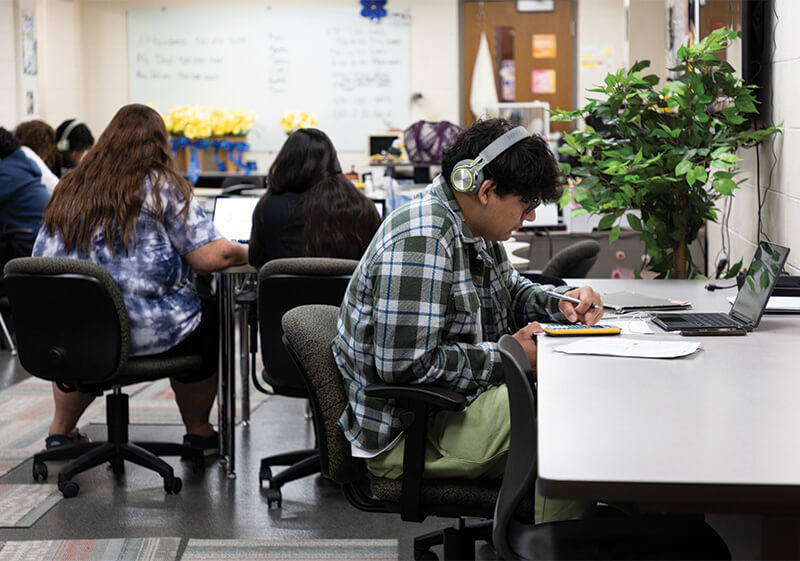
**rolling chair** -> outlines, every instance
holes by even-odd
[[[585,278],[598,258],[600,246],[595,240],[583,240],[560,250],[550,258],[541,271],[529,270],[521,270],[520,274],[535,282],[543,284],[552,284],[556,286],[565,286],[564,278]]]
[[[547,262],[542,270],[542,274],[552,277],[565,278],[585,278],[598,258],[600,246],[595,240],[583,240],[564,248],[559,251]]]
[[[129,357],[130,333],[128,314],[117,284],[105,269],[91,262],[64,258],[24,257],[9,261],[4,268],[5,283],[15,321],[20,361],[27,372],[37,377],[55,382],[63,391],[77,391],[98,395],[112,389],[106,398],[108,442],[82,442],[37,453],[33,459],[33,478],[46,480],[48,476],[47,462],[52,460],[75,459],[58,474],[58,488],[66,498],[77,496],[80,487],[72,479],[75,475],[108,461],[115,475],[123,474],[125,459],[159,473],[166,493],[179,493],[183,482],[159,455],[177,455],[192,461],[192,467],[197,471],[204,469],[203,450],[179,444],[155,442],[128,442],[128,396],[120,389],[125,385],[179,375],[195,370],[202,365],[202,357],[198,355],[171,357]]]
[[[553,559],[730,559],[730,551],[717,533],[698,516],[648,514],[631,516],[606,516],[589,519],[548,523],[536,525],[517,518],[516,513],[519,503],[532,495],[537,473],[537,402],[528,360],[520,344],[511,335],[503,335],[498,344],[505,370],[511,416],[510,450],[494,516],[493,538],[494,546],[501,558],[526,560]]]
[[[263,392],[291,397],[308,398],[308,392],[301,376],[282,343],[281,319],[285,311],[304,304],[323,304],[340,305],[350,279],[359,261],[343,259],[307,257],[278,259],[267,262],[260,270],[258,276],[258,318],[263,366],[263,373],[259,376],[254,368],[252,373],[256,388]],[[269,508],[275,503],[280,508],[282,501],[280,489],[285,483],[320,472],[319,454],[316,447],[269,456],[261,460],[259,475],[260,484],[270,483],[266,493]],[[273,466],[290,466],[273,475],[272,470]],[[264,383],[270,385],[269,389],[264,387]]]
[[[500,487],[500,480],[476,479],[423,479],[425,445],[428,415],[432,409],[461,410],[466,404],[465,396],[448,389],[422,385],[417,386],[374,384],[364,389],[368,395],[394,400],[407,411],[402,418],[406,433],[403,478],[395,480],[376,477],[367,471],[363,460],[351,457],[351,446],[338,425],[338,421],[348,402],[339,370],[334,361],[330,345],[335,335],[339,309],[331,306],[311,305],[292,309],[283,316],[284,343],[295,361],[307,386],[314,419],[322,475],[340,485],[348,501],[362,511],[400,514],[401,520],[421,522],[428,516],[458,518],[457,526],[416,537],[414,541],[414,559],[437,559],[430,547],[443,545],[445,559],[475,559],[475,541],[491,539],[491,521],[484,520],[467,524],[464,517],[492,518]],[[533,517],[533,493],[517,507],[517,514],[526,520]]]
[[[4,267],[7,262],[14,258],[30,255],[30,246],[23,240],[30,240],[35,237],[33,229],[27,228],[14,228],[3,230],[0,234],[0,268]],[[2,341],[13,357],[17,354],[16,346],[4,314],[10,312],[10,306],[8,298],[1,278],[0,280],[0,332],[2,335]]]

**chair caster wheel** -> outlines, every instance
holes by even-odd
[[[32,468],[32,472],[34,481],[39,481],[39,479],[46,481],[48,477],[48,469],[45,463],[41,462],[34,462]]]
[[[72,481],[67,481],[65,482],[60,482],[58,485],[59,490],[60,490],[65,498],[72,498],[78,495],[79,489],[79,485]]]
[[[433,552],[429,550],[414,550],[414,561],[438,561],[438,556]]]
[[[169,494],[178,494],[182,488],[182,480],[178,477],[174,477],[170,478],[164,478],[164,487],[165,491]]]
[[[282,495],[280,489],[273,489],[271,488],[266,490],[267,501],[268,503],[268,508],[272,508],[274,502],[277,508],[282,508]]]
[[[115,476],[119,476],[124,474],[124,462],[122,458],[117,457],[113,459],[109,462],[111,469]]]

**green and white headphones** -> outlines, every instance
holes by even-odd
[[[472,193],[478,190],[484,180],[482,169],[506,150],[515,144],[531,136],[527,129],[521,125],[506,132],[482,150],[476,159],[468,159],[462,160],[455,165],[450,176],[450,184],[457,191],[464,193]]]

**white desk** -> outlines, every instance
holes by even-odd
[[[538,449],[540,489],[546,496],[634,502],[665,510],[756,512],[765,514],[763,550],[765,558],[800,557],[800,433],[800,374],[795,357],[800,348],[800,316],[765,315],[756,331],[744,337],[684,337],[668,334],[653,325],[654,335],[633,336],[654,339],[701,340],[704,349],[686,358],[666,360],[567,355],[551,350],[564,339],[541,337],[538,358]],[[588,284],[600,292],[628,290],[645,294],[689,300],[697,311],[726,311],[731,307],[726,300],[736,289],[705,292],[704,281],[633,281],[582,279],[570,282],[575,285]],[[793,532],[777,532],[784,541],[776,543],[769,537],[788,524]]]

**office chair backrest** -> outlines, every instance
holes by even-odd
[[[341,376],[332,354],[331,343],[336,334],[339,308],[325,305],[307,305],[292,309],[283,316],[282,323],[285,344],[306,384],[312,407],[318,444],[322,474],[340,484],[346,484],[361,478],[365,470],[363,461],[352,458],[349,444],[337,422],[348,403]]]
[[[78,387],[99,384],[111,377],[127,362],[130,335],[128,314],[117,284],[105,269],[91,262],[65,258],[25,257],[9,261],[4,268],[6,286],[15,323],[19,356],[25,370],[37,377]]]
[[[266,263],[258,273],[258,316],[262,358],[265,370],[265,379],[278,394],[300,397],[304,397],[306,393],[304,384],[297,369],[287,353],[281,341],[282,334],[281,319],[288,310],[306,304],[325,304],[339,306],[342,300],[351,276],[358,263],[352,259],[312,258],[277,259]]]
[[[536,395],[533,389],[533,378],[527,356],[519,343],[511,335],[503,335],[497,344],[504,367],[505,379],[508,389],[511,418],[510,448],[503,480],[495,509],[493,537],[494,546],[503,559],[514,559],[519,548],[512,548],[509,543],[509,527],[513,524],[514,514],[523,498],[532,495],[537,471],[537,428]],[[523,446],[518,444],[524,440]]]
[[[564,278],[585,278],[598,258],[600,246],[595,240],[583,240],[567,247],[559,251],[547,262],[542,270],[542,274],[553,277]]]

